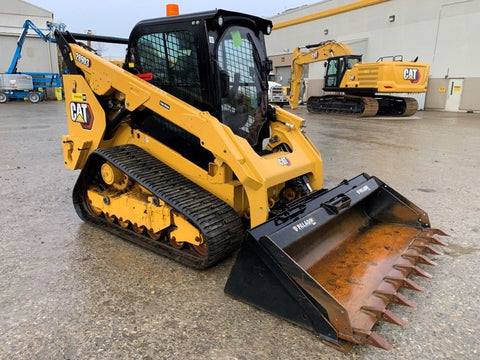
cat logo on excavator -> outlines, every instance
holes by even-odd
[[[413,82],[418,82],[419,78],[419,74],[420,76],[418,69],[414,68],[405,68],[403,74],[403,79],[405,80],[409,80]]]

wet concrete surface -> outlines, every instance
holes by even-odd
[[[0,211],[2,223],[0,230],[0,359],[476,359],[480,358],[480,274],[480,114],[422,112],[408,119],[389,118],[363,119],[337,115],[311,115],[302,108],[295,112],[307,120],[307,132],[322,153],[326,187],[332,187],[342,180],[364,172],[375,175],[429,213],[432,225],[452,234],[444,256],[435,258],[440,266],[428,268],[434,279],[414,278],[427,289],[424,293],[402,292],[418,304],[415,310],[395,305],[390,308],[409,323],[403,328],[382,322],[375,329],[394,346],[390,352],[367,346],[355,346],[346,356],[322,344],[315,334],[228,297],[222,291],[235,257],[207,271],[192,270],[127,242],[81,221],[76,214],[71,201],[71,191],[79,172],[64,169],[60,137],[67,132],[64,104],[60,102],[48,102],[35,105],[18,101],[0,105]]]

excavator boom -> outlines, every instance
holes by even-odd
[[[295,48],[293,54],[293,58],[291,68],[291,77],[289,102],[292,109],[296,109],[298,106],[301,83],[303,72],[303,66],[306,64],[322,61],[334,56],[345,55],[349,55],[353,54],[352,50],[345,44],[331,40],[320,43],[306,46],[309,51],[303,54],[299,46]]]

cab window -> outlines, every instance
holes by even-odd
[[[141,72],[146,73],[153,73],[153,79],[151,83],[190,104],[197,107],[201,107],[202,99],[197,51],[196,50],[194,35],[188,31],[175,31],[177,32],[157,33],[148,34],[140,37],[137,43],[137,60]]]

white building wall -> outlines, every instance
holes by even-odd
[[[10,65],[17,46],[18,39],[22,31],[25,20],[30,20],[45,34],[48,32],[47,21],[53,21],[53,13],[21,0],[0,0],[0,72],[6,72]],[[58,62],[56,44],[43,42],[33,30],[30,30],[23,47],[21,57],[18,64],[18,71],[39,72],[58,72]]]
[[[347,43],[355,53],[362,54],[364,62],[375,62],[380,56],[403,55],[405,60],[412,60],[418,56],[418,61],[430,63],[430,74],[431,84],[435,84],[434,89],[429,87],[429,91],[444,92],[443,81],[447,78],[469,78],[469,88],[480,90],[480,67],[477,60],[480,56],[480,48],[478,44],[478,34],[480,34],[480,0],[392,0],[328,17],[282,28],[275,29],[275,24],[358,2],[358,0],[329,0],[294,9],[273,17],[274,29],[271,35],[266,38],[267,50],[270,57],[291,54],[296,46],[302,46],[332,39]],[[309,79],[323,79],[324,69],[321,63],[309,64]],[[465,94],[464,109],[480,110],[480,100],[476,103],[471,94]],[[388,21],[391,15],[395,15],[395,21]],[[440,93],[435,95],[446,97]]]
[[[431,77],[443,77],[480,77],[480,65],[478,60],[480,56],[480,43],[479,39],[480,31],[480,0],[473,1],[453,2],[441,6],[439,10],[438,33],[435,39],[434,55],[432,61]]]

